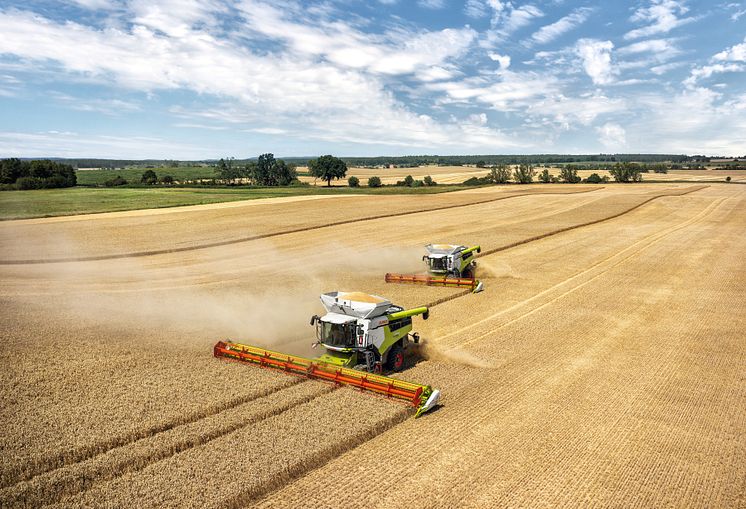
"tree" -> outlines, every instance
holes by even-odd
[[[351,176],[350,178],[349,176],[348,183],[349,187],[359,187],[359,178],[355,176]]]
[[[624,162],[620,163],[616,163],[609,171],[613,178],[618,182],[638,182],[642,181],[641,171],[639,165],[633,163]]]
[[[483,168],[486,166],[486,162],[484,160],[480,160],[476,163],[476,167],[479,168]]]
[[[368,187],[373,188],[378,188],[382,186],[382,183],[380,178],[376,176],[373,176],[368,179]]]
[[[412,187],[414,183],[414,178],[410,175],[409,175],[405,177],[404,181],[403,181],[405,186],[410,187]]]
[[[76,185],[77,181],[75,170],[71,165],[48,160],[42,160],[22,161],[16,158],[11,158],[0,161],[0,184],[19,189],[33,189],[52,188],[71,187]]]
[[[552,176],[549,172],[548,169],[544,169],[539,175],[539,180],[543,183],[550,183],[552,180]]]
[[[29,176],[28,174],[24,175],[23,172],[24,166],[20,159],[16,158],[9,158],[11,159],[6,159],[0,162],[0,183],[5,184],[14,184],[20,177]]]
[[[230,183],[237,179],[241,177],[241,172],[239,168],[234,165],[234,159],[235,158],[231,157],[226,159],[222,158],[219,161],[215,171],[219,178],[226,182]]]
[[[295,167],[291,165],[287,165],[284,161],[275,159],[273,153],[266,153],[259,156],[255,165],[247,165],[247,169],[254,184],[265,186],[286,186],[292,183],[297,177],[297,173]]]
[[[173,184],[174,180],[174,178],[173,177],[169,175],[164,175],[166,176],[163,176],[159,179],[160,183],[164,184],[169,185]]]
[[[532,183],[535,175],[535,171],[531,164],[520,164],[519,167],[514,170],[514,178],[518,183],[523,184],[527,184]]]
[[[489,179],[492,183],[499,184],[504,184],[508,182],[511,176],[511,172],[509,167],[505,164],[500,164],[490,170]]]
[[[156,174],[153,170],[149,169],[148,168],[143,174],[141,178],[141,183],[149,184],[153,184],[157,183],[158,179],[158,178]]]
[[[434,181],[430,175],[428,175],[424,177],[423,182],[425,186],[433,186],[437,185],[437,182]]]
[[[577,170],[574,166],[570,165],[566,165],[561,168],[560,173],[560,178],[563,182],[570,183],[578,183],[581,181],[581,177],[578,177]]]
[[[327,185],[330,186],[332,179],[337,179],[344,178],[348,169],[346,163],[340,159],[331,155],[325,155],[309,161],[308,165],[311,176],[327,181]]]

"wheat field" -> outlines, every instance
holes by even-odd
[[[2,465],[0,469],[0,507],[30,507],[148,507],[743,507],[746,503],[746,260],[746,185],[696,181],[649,184],[580,186],[548,185],[490,187],[437,195],[331,197],[0,222],[0,408]],[[401,306],[432,305],[429,321],[414,320],[425,343],[400,377],[442,389],[442,406],[417,420],[401,402],[212,358],[213,343],[228,338],[312,356],[310,316],[321,311],[319,292],[358,289],[385,296]],[[482,245],[477,274],[486,283],[483,293],[383,283],[383,273],[421,271],[422,246],[433,241]]]

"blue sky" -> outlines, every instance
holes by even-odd
[[[0,7],[0,156],[35,156],[192,159],[228,156],[248,157],[269,151],[281,156],[344,155],[649,152],[745,155],[746,151],[746,1],[643,0],[628,2],[457,0],[328,0],[313,2],[246,0],[139,0],[3,1]]]

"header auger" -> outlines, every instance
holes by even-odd
[[[428,253],[421,258],[427,265],[429,274],[418,274],[412,275],[389,273],[385,274],[385,282],[390,283],[407,283],[470,289],[474,294],[483,291],[483,283],[477,280],[475,276],[476,265],[475,254],[481,252],[481,246],[466,247],[461,245],[439,244],[427,244],[426,248]]]
[[[331,292],[320,296],[327,313],[322,316],[314,315],[311,319],[311,325],[315,326],[317,340],[313,347],[321,345],[327,350],[315,360],[277,352],[258,347],[227,341],[218,342],[214,348],[214,355],[298,375],[342,385],[348,385],[381,395],[407,401],[417,409],[415,417],[431,409],[439,402],[440,391],[429,386],[404,381],[384,376],[382,372],[397,372],[404,368],[404,353],[410,342],[419,343],[419,335],[409,333],[412,329],[412,317],[420,315],[426,320],[430,312],[426,306],[406,310],[381,297],[357,292]]]

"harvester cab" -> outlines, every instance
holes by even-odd
[[[314,315],[311,319],[311,324],[315,325],[317,342],[313,346],[322,345],[327,351],[317,359],[333,366],[350,367],[358,370],[379,373],[383,370],[397,372],[404,367],[404,352],[411,341],[418,343],[420,338],[416,333],[412,334],[412,316],[421,315],[427,320],[429,312],[427,307],[422,307],[406,310],[381,297],[360,292],[332,292],[320,295],[326,314],[322,316]]]

